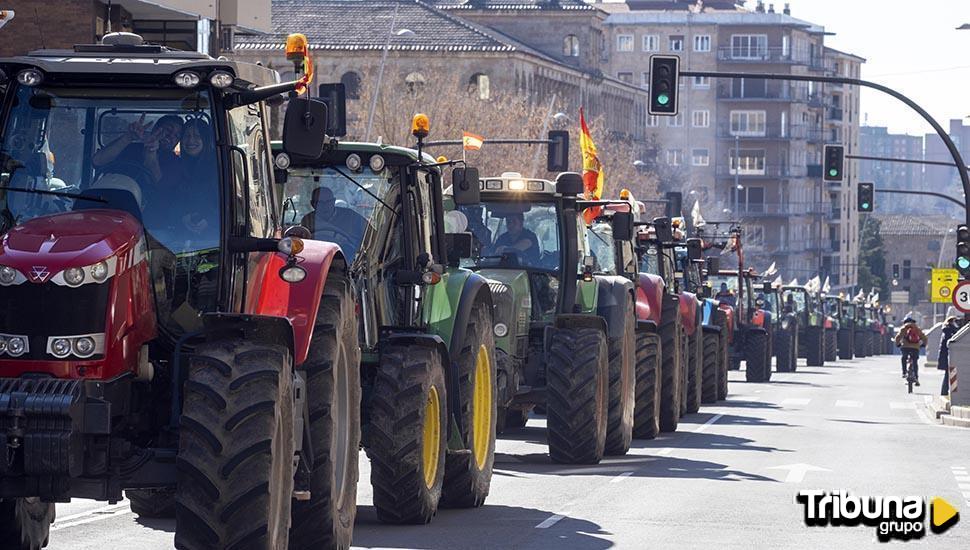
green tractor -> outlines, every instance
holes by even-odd
[[[795,372],[797,368],[798,334],[798,317],[791,303],[786,303],[782,296],[783,292],[780,285],[765,282],[762,287],[767,310],[773,313],[773,350],[776,363],[776,371],[781,372]]]
[[[845,331],[841,328],[848,322],[843,298],[838,295],[822,295],[823,312],[826,314],[825,361],[834,361],[845,358],[847,351],[851,360],[851,342],[846,349],[846,342],[840,342],[840,338],[844,337]]]
[[[308,431],[321,433],[326,445],[313,449],[316,467],[329,475],[308,471],[311,494],[327,494],[324,504],[303,512],[319,521],[331,521],[336,509],[335,529],[346,535],[333,540],[348,541],[356,507],[358,448],[363,447],[370,458],[374,505],[380,520],[392,524],[424,524],[431,520],[439,507],[481,507],[489,492],[493,468],[497,412],[497,368],[492,293],[485,277],[459,266],[460,259],[471,254],[471,240],[468,234],[446,233],[442,178],[444,169],[457,163],[438,163],[421,152],[422,139],[427,135],[428,118],[417,114],[411,131],[418,139],[418,150],[372,143],[330,142],[317,155],[277,149],[275,160],[279,180],[285,178],[282,216],[287,232],[339,244],[349,267],[339,291],[353,297],[352,308],[340,312],[340,320],[357,319],[320,332],[322,338],[359,358],[359,367],[334,379],[325,367],[308,375],[307,386],[337,385],[344,408],[311,403]],[[453,171],[455,194],[449,199],[461,205],[478,202],[477,170],[458,166]],[[351,345],[340,330],[358,335]],[[326,121],[326,112],[314,114]]]
[[[782,287],[782,299],[785,304],[790,306],[798,318],[797,329],[797,342],[798,358],[805,358],[808,366],[823,366],[825,359],[825,318],[818,294],[801,285],[787,285]]]
[[[855,304],[844,297],[840,295],[841,307],[842,313],[837,337],[838,345],[838,355],[840,360],[849,360],[853,359],[855,351],[855,328],[857,321],[857,309]]]
[[[461,231],[471,232],[475,252],[461,264],[490,280],[495,305],[499,415],[510,428],[524,425],[530,411],[540,406],[547,416],[547,431],[550,459],[560,463],[598,463],[605,454],[622,455],[629,450],[632,440],[635,394],[636,325],[633,282],[608,265],[599,265],[589,241],[601,238],[588,233],[577,195],[584,190],[581,175],[565,171],[554,181],[526,178],[515,172],[481,179],[481,205],[457,205],[448,215]],[[615,244],[610,240],[604,241],[607,249]]]

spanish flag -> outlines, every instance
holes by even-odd
[[[585,190],[584,197],[588,200],[597,200],[602,197],[605,174],[601,163],[598,157],[596,147],[593,141],[584,117],[584,112],[581,106],[580,111],[580,122],[581,126],[580,145],[583,162],[583,177]],[[584,213],[584,218],[587,224],[591,223],[600,213],[601,207],[587,209]]]
[[[477,151],[481,149],[485,140],[484,137],[468,132],[463,132],[462,143],[463,141],[463,147],[465,151]]]

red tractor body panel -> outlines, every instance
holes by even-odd
[[[257,268],[259,272],[252,275],[249,280],[253,283],[261,285],[257,288],[251,288],[248,295],[257,297],[248,310],[254,314],[288,318],[293,330],[294,342],[294,363],[299,366],[306,360],[316,318],[325,285],[333,260],[340,251],[339,245],[322,241],[304,240],[305,248],[300,254],[302,260],[299,264],[308,274],[303,281],[296,283],[288,283],[276,274],[286,263],[286,256],[280,253],[264,254]]]
[[[755,326],[765,328],[765,311],[761,309],[757,309],[753,312],[752,319],[752,324]]]
[[[686,292],[680,292],[680,302],[681,317],[683,321],[685,333],[689,336],[693,336],[698,324],[696,321],[697,317],[698,302],[695,294]]]
[[[665,282],[660,276],[646,273],[639,273],[639,279],[636,292],[636,315],[638,320],[643,321],[651,321],[659,326],[661,322],[662,297],[665,289]]]
[[[156,336],[156,320],[144,233],[138,221],[128,214],[113,210],[84,210],[35,218],[13,228],[4,236],[0,245],[0,264],[16,269],[23,277],[4,290],[39,297],[34,315],[73,316],[104,315],[104,351],[92,358],[58,360],[45,352],[47,338],[72,334],[27,334],[32,352],[28,358],[12,359],[0,356],[0,377],[16,377],[29,373],[40,373],[62,378],[84,378],[108,380],[136,369],[140,347]],[[66,300],[63,309],[43,300],[52,291],[62,293],[96,284],[106,306],[104,312],[78,311],[70,307],[86,304],[73,304]],[[65,284],[63,272],[70,267],[84,268],[102,261],[108,262],[108,278],[101,283],[87,279],[75,287]],[[15,325],[4,329],[8,333],[20,334]],[[33,320],[24,320],[25,325],[34,325]]]
[[[735,309],[731,305],[724,303],[719,303],[719,309],[725,312],[727,324],[727,330],[728,342],[729,344],[733,343],[735,328]]]

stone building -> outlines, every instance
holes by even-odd
[[[825,185],[820,177],[823,144],[844,141],[850,152],[858,149],[859,104],[858,90],[848,87],[759,79],[684,79],[681,83],[681,116],[667,119],[647,119],[648,131],[656,135],[661,145],[656,161],[684,173],[683,180],[669,179],[688,193],[694,191],[709,199],[702,202],[707,217],[744,219],[746,230],[746,247],[751,264],[763,267],[774,261],[786,277],[829,276],[834,288],[850,288],[858,278],[852,260],[858,254],[858,234],[854,214],[845,212],[846,206],[854,208],[854,186],[858,173],[850,164],[846,181],[839,185]],[[753,10],[743,8],[743,2],[680,0],[630,0],[624,3],[596,3],[610,14],[605,23],[612,52],[609,66],[612,75],[642,84],[647,80],[651,54],[679,54],[683,69],[811,75],[842,75],[858,77],[862,58],[825,47],[825,28],[793,17],[787,5],[780,11],[759,1]]]
[[[218,54],[224,44],[231,44],[231,37],[236,32],[264,32],[269,30],[270,16],[270,0],[117,0],[58,0],[44,2],[40,0],[6,0],[1,8],[15,12],[15,18],[4,26],[0,36],[0,56],[21,55],[32,50],[44,48],[71,48],[74,44],[95,44],[109,29],[141,34],[147,41],[179,49]]]
[[[924,137],[890,133],[886,127],[870,126],[861,126],[860,147],[862,155],[875,157],[919,160],[923,159]],[[877,188],[914,190],[924,188],[924,166],[917,164],[867,160],[860,161],[860,181],[874,182]],[[922,197],[909,197],[898,195],[892,196],[883,194],[877,197],[877,207],[880,212],[900,213],[917,211],[925,212],[926,199]]]

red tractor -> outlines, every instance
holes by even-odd
[[[306,79],[280,84],[277,73],[266,68],[143,43],[139,36],[116,32],[97,44],[0,59],[3,91],[2,146],[0,153],[0,438],[6,459],[0,467],[0,527],[7,548],[35,550],[46,545],[56,503],[81,498],[117,502],[128,489],[136,514],[176,516],[175,546],[182,549],[307,547],[333,538],[344,511],[330,497],[347,479],[333,479],[334,462],[356,454],[356,449],[331,449],[338,431],[358,414],[359,396],[357,326],[345,259],[337,245],[282,235],[265,102],[306,86]],[[325,147],[323,103],[295,98],[289,103],[299,116],[285,133],[297,132],[303,150]],[[314,462],[312,449],[330,449],[333,460]],[[306,52],[305,39],[295,41],[294,57]]]

